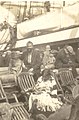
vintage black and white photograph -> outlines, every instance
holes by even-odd
[[[48,0],[50,1],[44,0],[28,0],[22,1],[24,0],[12,0],[8,1],[0,0],[0,120],[79,120],[79,0]]]

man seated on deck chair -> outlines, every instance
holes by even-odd
[[[41,60],[39,51],[35,50],[33,46],[33,44],[30,40],[28,43],[27,41],[26,47],[26,51],[24,51],[21,57],[21,58],[23,61],[25,66],[23,67],[25,67],[25,71],[30,72],[34,73],[33,74],[33,76],[35,81],[35,83],[40,75],[40,72]],[[24,70],[23,69],[23,71],[24,71]]]

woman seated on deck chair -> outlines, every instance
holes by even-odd
[[[33,94],[32,92],[29,98],[29,109],[33,116],[35,117],[37,113],[38,115],[39,111],[42,112],[52,112],[52,113],[54,112],[62,106],[62,102],[60,101],[59,100],[57,94],[56,82],[55,80],[51,75],[49,69],[47,72],[45,71],[43,76],[42,76],[39,78],[35,87],[35,91]]]

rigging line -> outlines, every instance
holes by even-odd
[[[8,32],[6,39],[5,37],[5,40],[8,38],[9,34]],[[10,40],[7,42],[4,43],[8,44]],[[0,49],[1,49],[3,45],[0,47]],[[4,46],[6,47],[8,45]],[[5,48],[4,48],[4,49],[5,49]]]
[[[9,34],[10,33],[8,33],[5,39],[6,40],[8,38]]]
[[[18,18],[17,22],[19,22],[21,14],[21,4],[19,0],[18,5],[19,7]]]
[[[5,39],[6,40],[8,38],[9,34],[10,33],[8,33]],[[0,50],[3,46],[3,43],[0,48]],[[5,30],[5,32],[6,32],[6,31]]]
[[[24,10],[23,14],[22,21],[24,21],[24,18],[26,15],[27,3],[27,1],[25,1]]]
[[[67,7],[72,6],[79,3],[79,1],[75,2],[71,4],[68,4]]]
[[[6,17],[7,21],[9,17],[10,6],[11,8],[11,3],[10,1],[8,12],[7,19]],[[1,42],[4,37],[7,31],[7,29],[6,29],[1,39],[0,40]],[[9,32],[5,39],[4,41],[8,38],[9,34]],[[0,49],[1,49],[3,45],[0,47]]]
[[[8,12],[8,14],[7,19],[8,20],[9,16],[10,9],[11,5],[11,0],[10,2]],[[10,42],[10,39],[9,41],[5,43],[7,44],[6,47],[4,48],[5,50]],[[8,38],[10,31],[9,29],[9,32],[5,40]],[[8,28],[11,26],[8,22],[8,21],[7,22],[8,26]]]
[[[5,39],[6,40],[8,38],[9,34],[10,33],[8,33]],[[0,48],[0,50],[3,46],[3,43]],[[6,43],[7,43],[7,42],[6,41]]]
[[[1,39],[0,40],[1,42],[4,36],[7,31],[7,29],[6,29]]]
[[[3,46],[3,43],[0,47],[0,50]]]
[[[9,18],[9,14],[11,6],[11,0],[10,2],[8,11],[7,20]]]
[[[11,4],[11,1],[9,7],[7,18],[8,20],[9,17],[9,12]],[[0,41],[2,40],[4,36],[7,31],[7,30],[6,28],[5,32],[2,37]],[[6,38],[5,41],[7,38],[6,36]]]

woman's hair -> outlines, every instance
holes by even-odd
[[[42,74],[43,77],[44,82],[45,81],[49,79],[51,75],[50,72],[50,70],[48,69],[43,71],[43,76]]]

